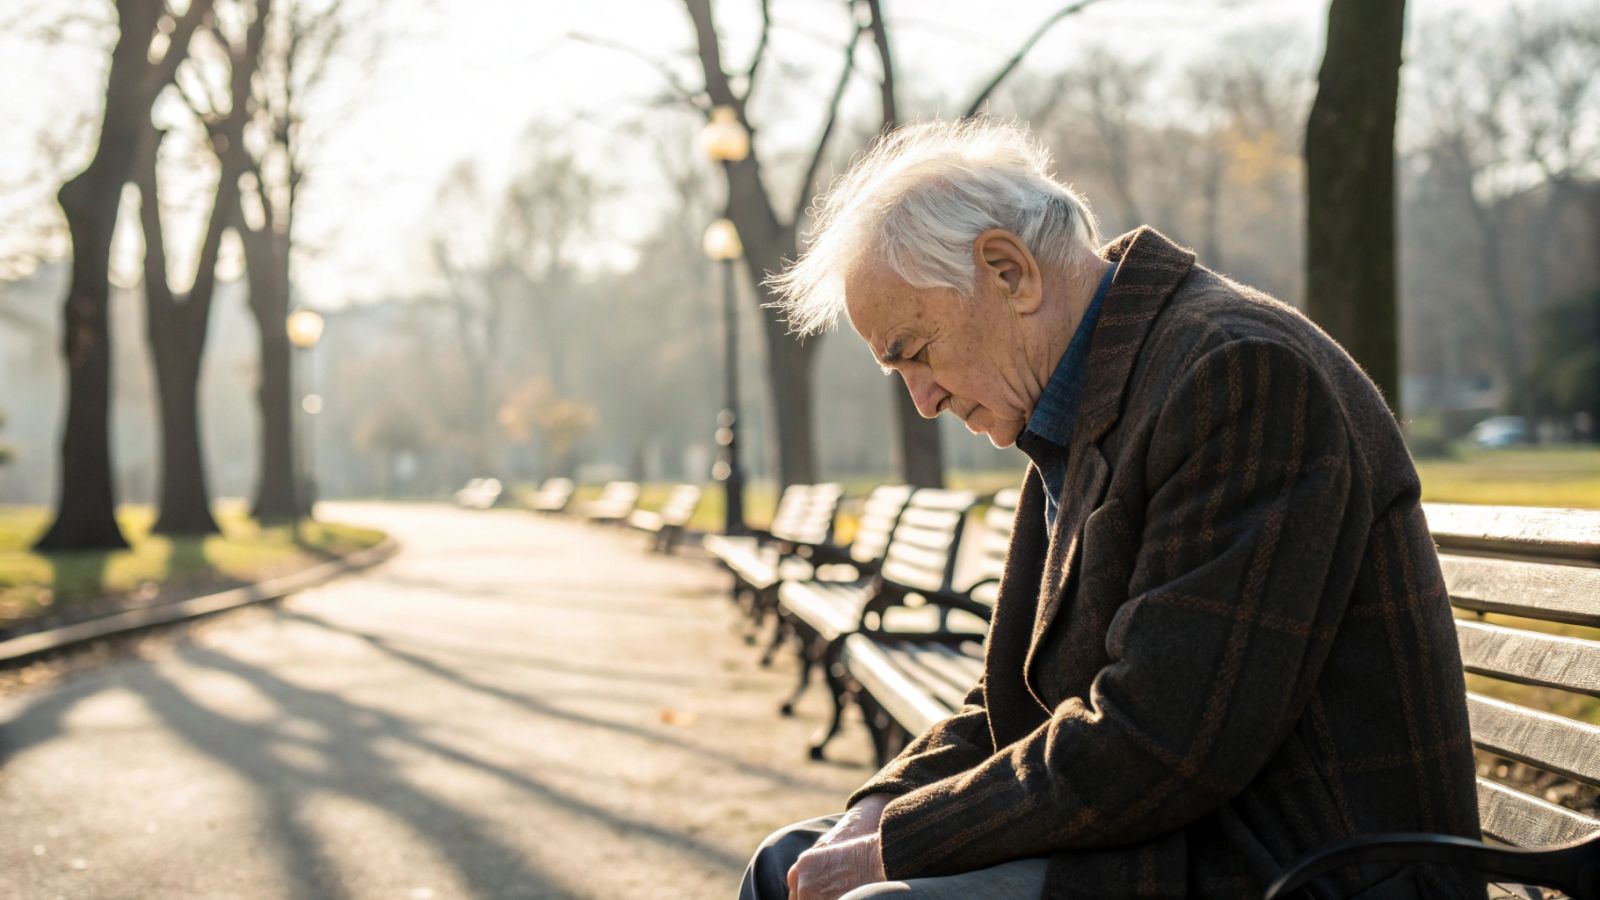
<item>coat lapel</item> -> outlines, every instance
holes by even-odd
[[[1145,226],[1114,240],[1100,252],[1103,257],[1121,264],[1103,304],[1092,338],[1085,366],[1086,378],[1077,425],[1068,452],[1067,496],[1058,513],[1047,551],[1033,631],[1024,669],[1032,691],[1032,672],[1036,653],[1062,605],[1080,549],[1083,528],[1090,514],[1102,503],[1112,475],[1100,445],[1120,416],[1132,368],[1158,314],[1194,265],[1194,255]]]

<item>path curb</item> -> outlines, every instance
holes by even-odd
[[[217,593],[161,605],[126,611],[48,630],[20,635],[0,642],[0,668],[9,667],[38,656],[81,643],[209,615],[245,606],[279,599],[293,593],[323,584],[345,574],[373,567],[393,557],[402,547],[393,537],[387,537],[377,545],[311,568],[272,579]]]

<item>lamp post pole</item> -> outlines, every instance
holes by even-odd
[[[311,430],[316,416],[321,410],[322,399],[305,376],[308,360],[291,359],[291,382],[299,381],[304,392],[299,402],[305,425],[296,429],[295,447],[301,463],[296,468],[296,506],[303,517],[310,518],[315,500],[315,482],[311,461]],[[312,309],[301,308],[291,312],[286,321],[288,335],[297,357],[307,357],[320,340],[325,324],[323,317]],[[298,393],[291,387],[291,397]]]
[[[738,380],[738,327],[736,311],[735,263],[743,254],[738,232],[730,218],[722,218],[712,223],[705,233],[703,247],[708,257],[722,264],[724,341],[724,405],[717,417],[716,440],[723,453],[713,469],[713,476],[723,483],[725,498],[725,534],[739,534],[745,531],[743,508],[744,477],[739,459],[737,438],[739,401]],[[710,119],[699,138],[701,149],[709,159],[723,164],[730,189],[728,209],[733,207],[731,168],[749,156],[750,136],[734,108],[720,105],[711,111]]]
[[[722,271],[724,287],[724,342],[725,389],[724,408],[718,416],[717,441],[724,446],[724,467],[716,473],[723,478],[725,494],[725,534],[741,534],[745,529],[742,504],[744,479],[739,459],[737,438],[738,418],[738,329],[737,324],[734,258],[722,259]]]

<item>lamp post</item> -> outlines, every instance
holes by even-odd
[[[714,477],[723,482],[725,497],[725,533],[738,534],[745,530],[743,511],[743,475],[738,456],[738,339],[734,264],[742,255],[742,244],[732,219],[725,217],[712,222],[704,234],[703,249],[709,258],[721,263],[724,294],[724,407],[717,417],[716,441],[724,450],[713,470]],[[699,136],[700,148],[708,158],[729,168],[749,155],[750,137],[732,106],[718,106],[712,110],[710,120]],[[732,207],[731,180],[727,207]]]
[[[315,416],[321,412],[322,398],[316,393],[309,391],[301,397],[300,406],[307,417],[305,426],[300,431],[298,443],[302,462],[299,473],[299,486],[297,492],[304,515],[309,518],[316,498],[314,471],[311,458],[312,448],[312,429]],[[307,356],[320,340],[325,326],[324,318],[312,309],[300,308],[290,313],[286,320],[287,333],[291,344],[297,349],[306,352],[298,355]]]

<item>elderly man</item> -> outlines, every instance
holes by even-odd
[[[810,251],[778,280],[792,326],[813,332],[845,314],[885,370],[899,373],[923,416],[949,411],[1000,447],[1016,444],[1030,459],[981,679],[955,715],[929,729],[857,791],[843,816],[809,821],[773,834],[752,859],[742,896],[986,898],[1257,897],[1281,869],[1308,850],[1359,833],[1422,831],[1477,836],[1474,776],[1461,668],[1445,590],[1419,501],[1419,481],[1394,420],[1373,385],[1333,341],[1291,308],[1197,265],[1192,254],[1146,227],[1101,246],[1087,204],[1051,174],[1048,153],[1015,126],[981,122],[908,126],[883,139],[821,202]],[[1450,870],[1371,865],[1329,875],[1319,895],[1376,898],[1468,896],[1471,883]]]

